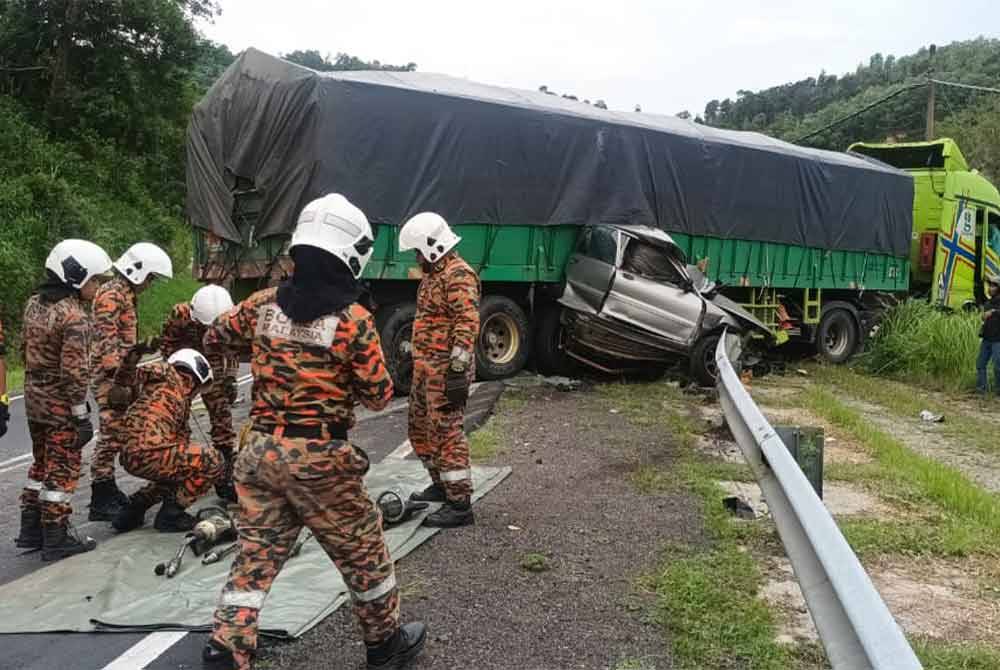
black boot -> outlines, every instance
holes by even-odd
[[[446,528],[465,526],[474,524],[475,520],[473,511],[470,503],[468,499],[463,502],[449,502],[433,513],[427,516],[423,522],[423,526]]]
[[[92,498],[88,517],[90,521],[113,521],[128,503],[128,497],[119,490],[114,480],[92,482]]]
[[[41,513],[40,508],[35,508],[21,509],[20,530],[19,536],[15,540],[16,547],[26,549],[41,549],[43,545],[43,535],[41,521]]]
[[[67,524],[50,525],[46,524],[43,528],[42,561],[52,561],[93,550],[97,545],[95,540],[89,537],[81,536],[76,529]]]
[[[154,527],[157,531],[170,533],[177,532],[187,532],[192,530],[196,522],[196,518],[187,513],[184,508],[172,498],[167,498],[162,504],[154,520]]]
[[[421,621],[401,625],[392,636],[380,644],[367,646],[367,670],[377,670],[398,669],[404,667],[406,663],[416,657],[423,648],[426,638],[426,627]]]
[[[211,637],[203,649],[202,656],[205,666],[221,670],[236,670],[236,665],[232,651]]]
[[[144,525],[145,515],[148,509],[152,506],[150,502],[144,498],[133,495],[127,506],[122,509],[112,522],[112,525],[117,532],[124,533],[139,528]]]
[[[443,503],[447,501],[445,491],[441,485],[433,483],[420,492],[411,493],[410,500],[416,502]]]

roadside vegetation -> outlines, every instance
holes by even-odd
[[[902,303],[889,311],[859,361],[863,369],[874,374],[898,378],[918,384],[925,388],[952,391],[975,390],[975,365],[980,342],[978,336],[981,320],[980,313],[948,312],[942,311],[921,300],[913,299]]]

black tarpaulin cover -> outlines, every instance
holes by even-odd
[[[668,116],[605,110],[545,93],[500,88],[435,74],[370,71],[318,73],[251,49],[244,52],[195,107],[188,133],[187,208],[191,224],[233,241],[242,239],[231,218],[236,177],[251,179],[263,198],[256,238],[290,233],[302,205],[327,192],[342,192],[375,222],[398,225],[419,211],[434,210],[453,223],[541,224],[548,225],[606,222],[650,225],[672,232],[907,256],[910,247],[913,183],[905,172],[848,154],[804,148],[755,133],[720,130]]]

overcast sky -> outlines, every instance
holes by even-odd
[[[276,55],[298,49],[315,49],[323,53],[346,52],[364,59],[393,63],[416,62],[422,71],[443,73],[497,85],[533,89],[543,84],[559,93],[570,93],[593,100],[603,98],[612,109],[633,109],[638,102],[644,111],[673,114],[685,109],[697,114],[713,98],[735,97],[738,89],[754,90],[818,74],[822,69],[838,75],[850,71],[875,52],[903,56],[931,43],[944,44],[1000,29],[1000,1],[996,0],[798,0],[684,0],[613,0],[589,3],[585,0],[415,0],[349,3],[326,0],[221,0],[222,16],[201,28],[210,38],[228,45],[235,53],[251,45]]]

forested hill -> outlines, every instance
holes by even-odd
[[[192,107],[235,57],[227,48],[204,39],[198,28],[220,12],[214,0],[145,0],[141,2],[95,2],[87,0],[0,0],[0,280],[5,288],[0,303],[0,319],[15,336],[26,297],[42,275],[43,260],[54,243],[71,236],[98,241],[114,258],[137,240],[153,241],[169,249],[178,269],[191,267],[191,236],[183,221],[186,128]],[[364,61],[344,53],[328,59],[315,51],[295,51],[285,57],[318,69],[415,69],[414,63],[398,66]]]
[[[832,129],[808,138],[804,144],[843,151],[853,141],[919,140],[924,138],[928,90],[925,84],[929,73],[938,80],[996,88],[1000,88],[1000,40],[979,38],[934,48],[926,47],[910,55],[899,57],[877,53],[851,73],[840,76],[821,72],[816,76],[758,91],[739,90],[735,99],[711,100],[697,120],[710,125],[728,128],[760,131],[783,139],[797,141],[843,117],[848,116],[896,92],[896,96]],[[1000,95],[947,86],[935,86],[937,134],[954,136],[972,163],[995,179],[1000,178]]]

